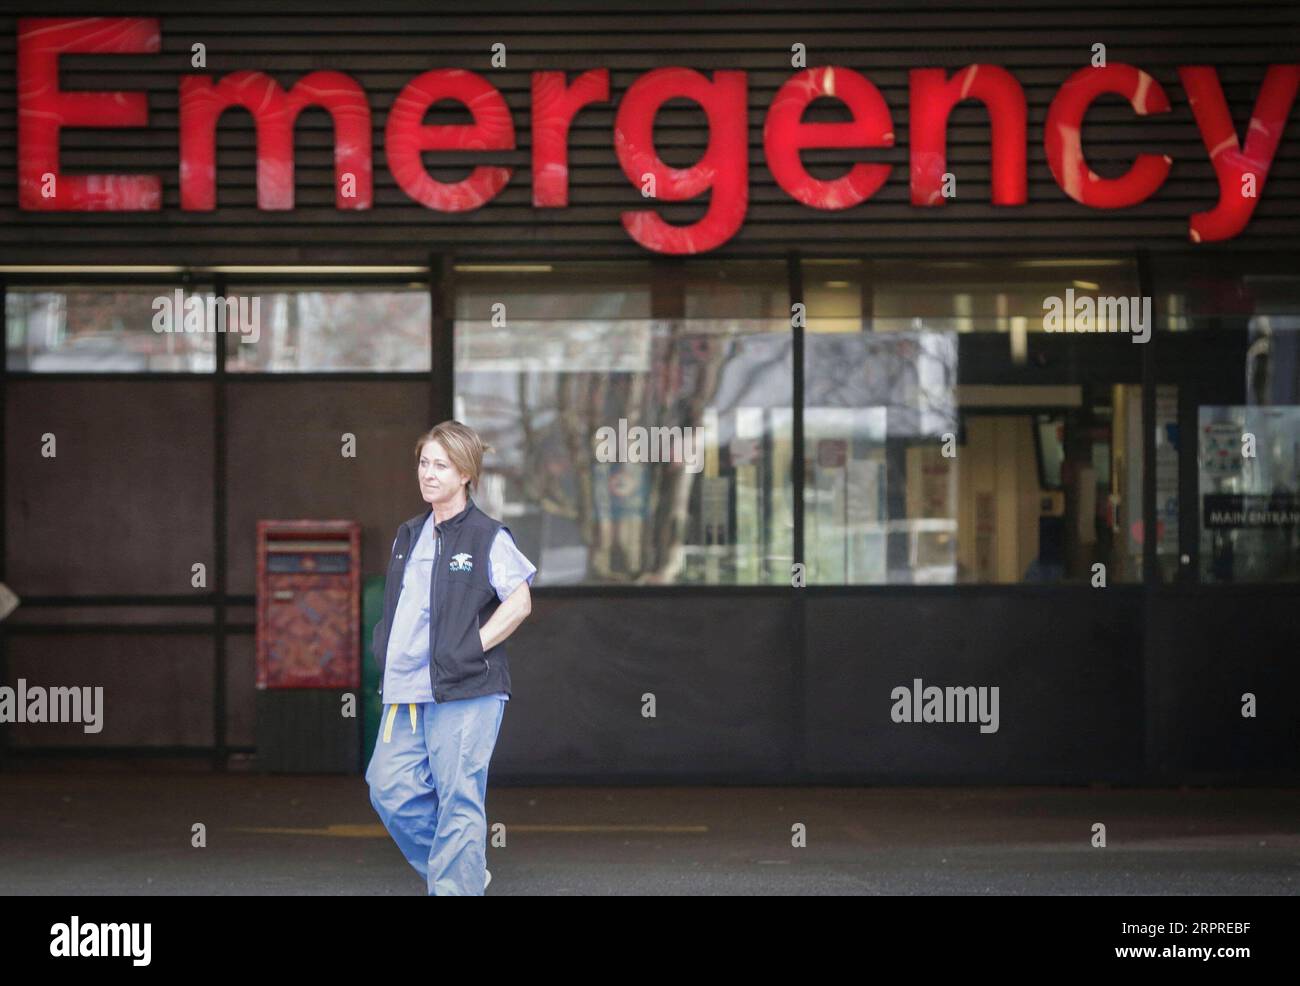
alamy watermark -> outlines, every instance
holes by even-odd
[[[51,926],[50,956],[55,957],[130,957],[134,966],[148,966],[151,961],[151,922],[89,922],[81,923],[78,915],[72,915],[68,923],[57,922]]]
[[[891,709],[891,718],[895,723],[968,722],[980,722],[980,733],[996,733],[999,728],[999,686],[923,686],[922,679],[916,678],[911,686],[896,686],[891,693],[894,704]]]
[[[629,426],[626,418],[619,418],[617,430],[609,425],[596,429],[596,460],[602,462],[639,463],[684,462],[688,473],[702,472],[704,451],[704,426],[669,427],[655,426],[651,427]]]
[[[1145,343],[1150,340],[1152,330],[1151,297],[1116,297],[1104,296],[1095,298],[1089,295],[1076,296],[1073,288],[1068,288],[1064,300],[1054,295],[1043,298],[1043,329],[1048,332],[1100,333],[1132,332],[1132,343]]]
[[[241,335],[240,343],[256,343],[260,337],[260,296],[220,296],[213,294],[185,296],[183,289],[178,288],[172,294],[156,296],[152,303],[154,314],[151,326],[156,333],[231,333]]]
[[[0,686],[0,723],[59,723],[74,722],[83,723],[85,733],[99,733],[103,727],[103,686],[82,686],[45,688],[41,686],[28,687],[25,678],[18,678],[18,687]]]

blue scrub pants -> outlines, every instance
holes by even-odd
[[[429,895],[484,895],[487,824],[484,805],[489,764],[507,701],[494,695],[442,702],[384,704],[379,733],[366,775],[372,805],[407,860],[426,881]]]

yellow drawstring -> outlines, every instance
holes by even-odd
[[[384,731],[383,740],[386,743],[391,741],[391,732],[398,705],[391,705]],[[417,732],[417,727],[416,708],[414,703],[409,703],[408,707],[411,725],[411,729],[413,733]]]

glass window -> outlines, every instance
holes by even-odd
[[[170,286],[152,286],[8,288],[5,299],[7,361],[9,370],[40,372],[212,372],[215,368],[214,334],[206,330],[210,292],[193,292]]]
[[[227,332],[227,370],[234,372],[374,371],[425,371],[431,369],[431,304],[428,286],[417,283],[405,288],[296,289],[230,285],[225,297],[238,316],[238,331]]]
[[[791,447],[791,333],[784,264],[630,264],[549,264],[546,269],[457,269],[456,416],[475,427],[496,450],[488,457],[479,496],[488,512],[505,519],[539,569],[539,583],[683,583],[728,584],[789,583],[792,558]]]
[[[1092,581],[1101,564],[1107,584],[1141,579],[1141,451],[1140,348],[1113,332],[1044,334],[1044,309],[1051,297],[1135,293],[1136,272],[1122,261],[1016,261],[928,262],[827,260],[803,266],[808,331],[805,337],[805,536],[809,584]]]
[[[1160,566],[1164,578],[1195,578],[1207,583],[1300,581],[1300,275],[1287,269],[1288,257],[1237,254],[1227,257],[1154,260],[1153,281],[1162,304],[1161,335],[1156,351],[1163,389],[1173,395],[1171,456],[1186,492],[1180,510],[1185,532],[1180,539],[1180,554]],[[1178,432],[1195,434],[1196,440],[1178,444]]]
[[[1144,312],[1110,303],[1112,299],[1140,300],[1136,267],[1131,260],[1116,258],[994,258],[983,260],[873,261],[862,275],[868,277],[871,324],[874,331],[926,328],[962,332],[1057,332],[1072,336],[1087,332],[1118,332],[1130,310],[1136,319]],[[1053,313],[1060,314],[1057,323],[1049,319]]]
[[[574,262],[557,264],[543,263],[507,264],[485,263],[458,263],[454,269],[456,288],[455,316],[457,320],[474,323],[488,322],[495,328],[511,318],[525,318],[533,320],[650,318],[651,314],[651,265],[647,263],[627,263]]]
[[[1294,581],[1300,578],[1300,406],[1202,405],[1198,410],[1200,444],[1198,477],[1201,502],[1201,577],[1206,582],[1258,581]]]

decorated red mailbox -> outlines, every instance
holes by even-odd
[[[257,688],[316,688],[351,689],[360,688],[360,523],[346,520],[262,520],[257,524]]]

